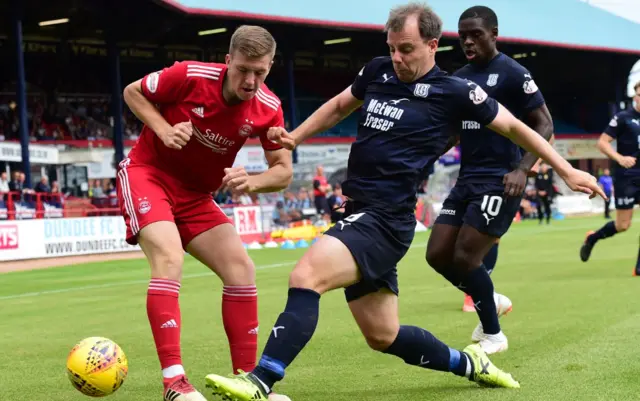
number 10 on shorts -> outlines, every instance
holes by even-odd
[[[484,195],[484,197],[481,206],[481,211],[488,214],[489,216],[496,217],[499,213],[502,205],[503,199],[501,196]]]

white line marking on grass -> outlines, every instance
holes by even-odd
[[[25,293],[6,296],[1,296],[0,301],[5,300],[33,297],[44,295],[63,293],[87,290],[95,289],[99,289],[147,283],[150,281],[148,280],[135,280],[118,282],[99,285],[93,285],[52,290]],[[261,270],[282,267],[295,265],[296,261],[286,261],[288,262],[258,266],[257,265],[256,270]],[[196,278],[210,276],[214,276],[214,272],[205,272],[207,273],[188,274],[183,276],[183,280],[186,279]]]

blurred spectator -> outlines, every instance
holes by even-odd
[[[51,193],[55,194],[59,194],[60,193],[60,189],[59,185],[57,181],[53,181],[51,187]]]
[[[92,198],[104,198],[105,194],[102,186],[102,182],[100,179],[96,179],[93,186],[90,190],[90,192],[89,196]]]
[[[327,180],[324,174],[324,170],[322,165],[318,165],[316,168],[316,175],[313,179],[313,187],[314,203],[318,214],[323,214],[321,215],[329,214],[329,208],[326,197],[327,193],[331,190],[331,186],[329,185]]]
[[[21,187],[23,188],[22,192],[25,193],[33,194],[36,192],[26,184],[25,185],[26,177],[26,176],[24,172],[20,172],[19,178],[20,180]]]
[[[8,187],[9,185],[9,190],[15,192],[22,192],[23,188],[22,184],[20,180],[20,175],[21,175],[20,171],[14,171],[12,175],[13,179],[9,182]]]
[[[279,200],[276,204],[276,208],[273,211],[273,221],[275,225],[282,226],[286,226],[291,220],[291,219],[285,208],[284,202]]]
[[[117,197],[117,194],[116,189],[112,181],[109,181],[107,185],[107,190],[106,188],[105,195],[108,197]]]
[[[344,207],[342,207],[345,201],[345,199],[342,193],[342,189],[340,184],[336,184],[333,189],[332,195],[327,199],[330,212],[331,220],[334,223],[342,219],[345,211]]]
[[[51,188],[48,183],[48,177],[44,176],[43,176],[34,189],[36,193],[49,193],[51,192]]]
[[[283,208],[285,212],[286,212],[288,216],[290,221],[298,221],[302,219],[302,214],[301,210],[299,206],[299,201],[294,193],[290,191],[285,191],[284,196],[284,201]]]
[[[4,193],[9,192],[9,183],[6,171],[2,171],[4,172],[0,173],[0,193]]]
[[[303,211],[306,209],[312,208],[312,203],[310,198],[309,191],[305,188],[300,188],[299,192],[298,193],[298,198],[297,209]]]

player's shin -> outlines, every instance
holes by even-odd
[[[257,350],[258,334],[258,309],[257,290],[255,286],[224,286],[222,300],[222,315],[224,327],[228,338],[230,349],[234,374],[239,370],[247,372],[251,371],[255,367]]]
[[[147,312],[158,354],[165,382],[170,382],[172,378],[184,375],[184,371],[181,359],[180,340],[181,320],[178,296],[179,296],[180,282],[166,279],[157,279],[153,278],[150,282],[147,295]]]
[[[418,327],[410,326],[401,326],[397,336],[395,340],[384,353],[396,356],[404,360],[407,364],[433,370],[451,372],[459,376],[470,377],[473,371],[472,364],[466,355],[458,350],[452,349],[442,342],[429,332]]]
[[[497,312],[496,304],[494,298],[494,285],[484,265],[475,269],[471,270],[461,284],[465,287],[464,291],[472,297],[475,307],[477,313],[484,330],[484,334],[496,334],[501,331]]]
[[[285,370],[293,361],[312,337],[318,323],[320,294],[312,290],[300,288],[290,288],[287,303],[285,308],[276,321],[257,367],[252,372],[267,388],[267,393],[276,382],[284,378]]]
[[[594,245],[599,240],[608,238],[613,236],[618,233],[615,223],[611,221],[607,223],[597,231],[587,237],[587,241],[590,245]]]
[[[488,273],[491,274],[495,268],[496,263],[497,263],[499,243],[495,243],[484,258],[483,261],[484,266]]]
[[[443,274],[444,277],[460,290],[472,297],[476,311],[484,329],[484,334],[496,334],[501,331],[494,296],[494,285],[484,265],[481,265],[465,274],[459,273],[453,268],[446,270]]]

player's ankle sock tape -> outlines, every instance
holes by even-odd
[[[463,377],[472,378],[472,365],[471,361],[467,355],[463,352],[453,349],[449,349],[450,354],[449,361],[449,371],[459,376]]]
[[[593,234],[588,237],[587,241],[592,245],[596,243],[599,240],[611,237],[617,234],[617,230],[615,226],[615,222],[612,221],[607,223],[597,231]]]
[[[492,280],[483,265],[478,268],[471,270],[462,282],[462,286],[464,287],[464,291],[472,297],[478,315],[483,326],[484,333],[489,334],[496,334],[500,332],[500,329],[494,297],[494,286]]]
[[[413,326],[401,326],[398,334],[395,340],[384,353],[396,356],[404,360],[407,364],[429,369],[448,372],[451,364],[450,352],[450,348],[445,344],[439,340],[429,332],[421,328]]]
[[[497,262],[498,252],[498,244],[497,243],[493,245],[493,246],[489,251],[483,260],[483,263],[488,273],[491,274],[493,271]]]
[[[320,294],[312,290],[297,288],[290,288],[288,294],[288,299],[284,312],[280,314],[273,328],[264,350],[263,357],[252,373],[271,389],[275,382],[281,380],[284,376],[286,367],[290,365],[311,338],[318,323]]]

